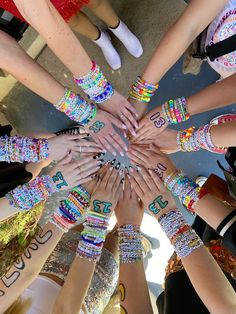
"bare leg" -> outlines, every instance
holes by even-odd
[[[77,32],[91,40],[95,40],[99,37],[100,33],[98,29],[89,19],[87,15],[82,12],[79,12],[79,13],[71,18],[68,24],[73,30],[73,31]]]
[[[119,18],[118,16],[111,5],[108,0],[90,0],[89,4],[87,6],[93,13],[96,16],[107,24],[107,26],[112,27],[117,27],[117,26],[119,23]]]
[[[19,45],[16,41],[4,32],[0,31],[0,67],[8,72],[12,75],[23,84],[37,94],[45,99],[51,103],[56,104],[63,95],[64,93],[64,87],[58,82],[45,70],[38,64],[26,54],[26,53]]]

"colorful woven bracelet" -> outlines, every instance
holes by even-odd
[[[88,259],[90,261],[97,262],[100,258],[107,231],[109,221],[109,217],[105,215],[91,211],[89,211],[87,215],[86,220],[84,224],[84,229],[81,234],[82,239],[80,241],[77,250],[77,256]]]
[[[83,90],[88,96],[90,100],[98,104],[101,104],[105,102],[113,96],[114,92],[114,90],[110,83],[107,80],[100,68],[96,63],[95,61],[92,61],[92,67],[90,71],[85,76],[79,77],[75,77],[74,75],[74,80],[77,85],[83,89]]]
[[[84,221],[86,213],[90,205],[90,195],[85,188],[81,186],[77,186],[70,191],[67,197],[67,199],[60,202],[60,205],[54,213],[50,221],[64,232],[68,232],[70,228],[74,226],[77,223],[81,223]]]
[[[131,98],[145,103],[149,103],[151,99],[155,93],[159,86],[159,84],[156,84],[154,85],[147,82],[139,76],[138,76],[135,82],[131,85],[129,93],[130,97]]]
[[[179,131],[177,135],[177,142],[178,148],[182,151],[186,152],[197,151],[201,149],[204,149],[209,151],[214,152],[217,150],[224,150],[224,147],[216,147],[212,141],[210,130],[211,126],[212,125],[208,124],[204,126],[203,126],[198,129],[197,130],[194,126],[187,129],[183,131]]]
[[[162,105],[162,110],[166,120],[168,121],[169,125],[173,124],[177,124],[188,120],[189,118],[190,117],[188,112],[187,111],[187,102],[185,97],[182,97],[175,100],[170,100]]]
[[[120,263],[133,263],[138,262],[142,259],[143,255],[143,249],[142,245],[140,227],[135,225],[127,224],[129,225],[124,225],[118,229],[119,237],[119,249]]]
[[[88,124],[95,117],[97,112],[97,108],[95,104],[89,103],[79,95],[74,93],[68,88],[66,88],[65,92],[62,98],[61,99],[55,106],[56,109],[64,113],[72,120],[84,125]]]
[[[190,212],[194,212],[195,207],[198,201],[207,194],[207,190],[204,188],[199,187],[197,184],[190,179],[184,175],[182,171],[177,170],[168,176],[164,181],[165,186],[171,191],[173,195],[178,197],[180,201]]]
[[[9,163],[12,162],[21,162],[19,163],[28,162],[38,162],[49,158],[49,154],[48,139],[36,139],[25,137],[17,136],[9,137],[6,135],[1,137],[0,138],[0,161],[4,161]]]
[[[15,189],[7,193],[5,196],[8,200],[11,206],[15,207],[19,211],[27,211],[29,210],[42,201],[45,201],[50,196],[57,191],[54,183],[51,177],[47,175],[40,176],[42,177],[37,177],[33,180],[21,186],[16,187]]]
[[[165,232],[171,243],[174,247],[177,255],[181,258],[187,257],[195,250],[200,247],[204,245],[202,241],[196,233],[189,224],[187,224],[181,212],[177,210],[174,210],[162,215],[158,220],[164,232]]]

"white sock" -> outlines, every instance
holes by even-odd
[[[139,40],[129,29],[125,23],[123,23],[120,19],[120,22],[117,28],[114,29],[110,28],[109,29],[110,31],[114,33],[114,34],[124,45],[130,54],[137,58],[138,58],[142,55],[143,51],[142,45],[141,44]]]
[[[102,32],[101,33],[100,37],[96,40],[92,41],[95,43],[100,47],[108,64],[109,64],[112,69],[116,70],[120,68],[121,66],[121,61],[120,57],[118,53],[114,47],[111,42],[110,36],[105,32],[100,31]]]

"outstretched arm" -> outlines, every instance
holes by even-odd
[[[7,274],[2,277],[0,281],[0,302],[1,304],[0,313],[4,313],[11,305],[21,294],[33,281],[37,276],[44,264],[48,257],[55,247],[63,234],[61,230],[49,222],[42,230],[40,234],[35,236],[20,258],[17,261],[10,269]]]

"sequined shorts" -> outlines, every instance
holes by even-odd
[[[116,288],[118,280],[118,264],[112,254],[107,250],[103,249],[102,255],[100,260],[97,264],[95,270],[87,295],[85,299],[84,305],[86,309],[88,314],[101,314],[108,303],[110,299]],[[70,230],[71,231],[64,235],[52,253],[49,257],[42,269],[42,273],[46,273],[54,275],[63,280],[65,279],[72,263],[74,259],[77,246],[80,239],[80,233],[76,231]]]

